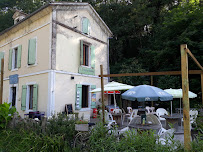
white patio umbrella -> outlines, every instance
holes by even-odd
[[[115,91],[126,90],[133,88],[134,86],[129,85],[116,82],[112,81],[114,82],[109,82],[108,84],[104,85],[104,91],[114,91],[114,103],[116,109],[117,104],[116,106]],[[97,88],[91,91],[89,92],[94,93],[101,92],[101,88]]]
[[[169,88],[171,89],[167,89],[163,90],[165,91],[172,95],[174,99],[175,98],[180,98],[180,114],[181,112],[181,98],[183,97],[182,90],[183,89],[175,89]],[[194,93],[190,91],[188,92],[189,98],[193,98],[197,97],[197,94]],[[171,108],[172,110],[172,105]]]

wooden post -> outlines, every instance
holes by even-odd
[[[102,117],[103,123],[104,125],[105,123],[105,111],[104,98],[104,89],[103,76],[103,65],[100,65],[101,81],[101,91],[102,99],[101,97],[102,101],[102,113],[103,119]]]
[[[190,119],[189,112],[190,108],[189,101],[188,91],[189,91],[188,72],[188,56],[186,51],[187,47],[187,45],[186,44],[182,44],[181,47],[181,66],[182,82],[183,100],[183,111],[184,129],[184,146],[186,151],[190,151],[191,147],[191,140],[190,123]]]
[[[2,102],[3,100],[3,78],[4,64],[4,59],[1,59],[1,80],[0,93],[0,104],[4,103]]]
[[[153,76],[151,74],[151,86],[153,86]],[[154,103],[153,105],[153,100],[151,103],[151,107],[153,107]]]
[[[202,98],[202,105],[203,103],[203,74],[201,74],[201,86]]]

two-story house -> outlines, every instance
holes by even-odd
[[[110,30],[91,5],[87,3],[55,2],[46,5],[29,15],[24,14],[18,11],[13,16],[15,24],[9,28],[0,33],[0,58],[4,58],[4,71],[3,94],[3,102],[9,102],[16,107],[18,112],[22,116],[30,111],[43,111],[48,116],[58,112],[62,112],[65,108],[65,104],[72,104],[74,112],[79,112],[79,115],[84,114],[88,119],[91,114],[93,108],[95,108],[100,97],[100,94],[91,94],[90,90],[100,86],[100,65],[104,66],[104,73],[108,73],[109,69],[109,39],[112,35]],[[105,84],[108,82],[108,79],[103,79]]]

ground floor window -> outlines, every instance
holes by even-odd
[[[29,102],[28,100],[29,105],[29,109],[33,109],[33,92],[34,88],[33,90],[34,86],[32,85],[28,85],[28,98]]]
[[[27,85],[23,85],[22,88],[21,104],[21,110],[26,111],[24,110],[31,111],[29,110],[37,111],[38,103],[38,85],[36,84],[29,84]]]

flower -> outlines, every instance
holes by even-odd
[[[82,120],[78,120],[77,119],[76,124],[88,124],[88,121]]]

